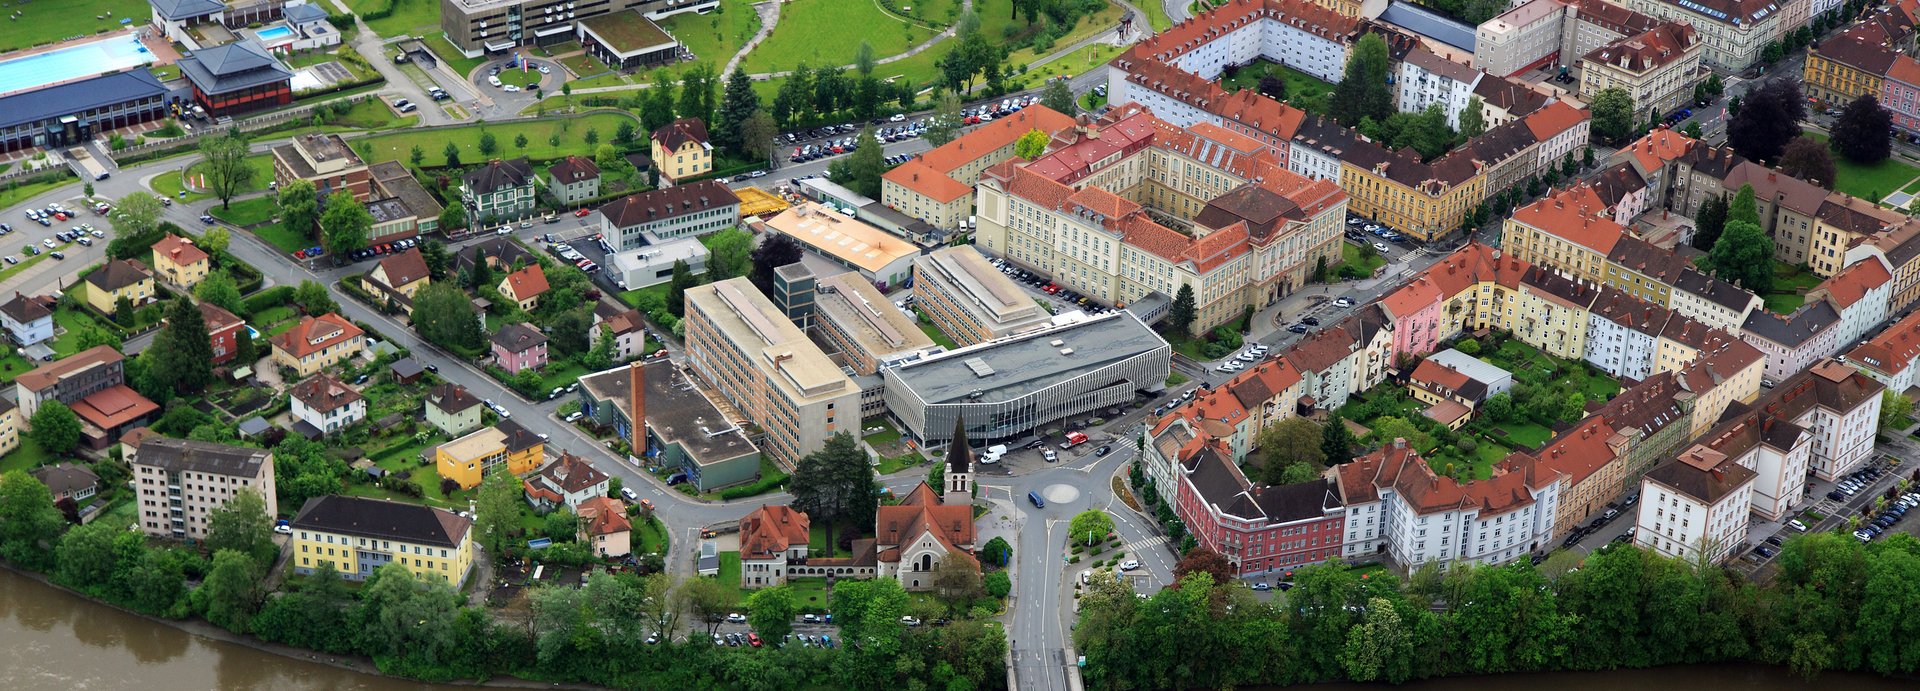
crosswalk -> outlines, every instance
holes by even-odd
[[[1134,554],[1138,554],[1147,550],[1167,543],[1168,539],[1164,536],[1154,536],[1139,540],[1125,543],[1127,551]]]

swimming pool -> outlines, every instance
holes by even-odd
[[[263,41],[270,41],[287,38],[292,38],[294,33],[288,26],[274,26],[273,27],[262,29],[255,32],[258,37]]]
[[[8,60],[0,61],[0,94],[29,90],[50,84],[101,74],[115,72],[152,63],[155,59],[131,32],[101,40]]]

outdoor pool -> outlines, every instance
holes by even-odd
[[[294,32],[288,27],[282,25],[259,30],[254,33],[263,41],[270,41],[293,37]]]
[[[42,53],[0,61],[0,95],[35,89],[47,85],[102,74],[115,72],[152,63],[155,59],[131,32],[88,43],[70,46]]]

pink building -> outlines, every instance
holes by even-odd
[[[1219,444],[1207,444],[1180,462],[1176,511],[1201,546],[1226,556],[1240,577],[1258,577],[1342,557],[1345,509],[1333,484],[1324,479],[1282,486],[1255,485],[1248,480]]]
[[[1448,297],[1424,274],[1382,298],[1380,303],[1395,326],[1393,334],[1393,352],[1396,359],[1401,354],[1423,355],[1435,351],[1437,346],[1442,303]]]
[[[524,323],[512,323],[504,326],[491,336],[492,352],[495,363],[510,374],[516,374],[524,369],[543,367],[548,361],[548,338],[538,330]]]
[[[1888,70],[1877,95],[1881,106],[1890,113],[1893,127],[1908,133],[1920,132],[1920,61],[1905,55],[1897,55]]]

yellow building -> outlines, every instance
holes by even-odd
[[[155,300],[155,286],[151,270],[138,260],[112,260],[87,275],[84,280],[89,286],[85,292],[89,306],[104,314],[114,314],[116,305],[121,298],[125,298],[136,308]]]
[[[190,289],[206,278],[210,268],[210,259],[207,253],[194,245],[190,239],[168,234],[152,247],[154,269],[158,276],[176,285]]]
[[[1597,285],[1573,279],[1544,268],[1536,267],[1523,277],[1517,296],[1511,326],[1512,333],[1524,342],[1557,357],[1570,360],[1582,360],[1586,353],[1586,338],[1588,334],[1589,308],[1601,293]]]
[[[651,159],[655,169],[664,180],[679,181],[696,177],[712,172],[712,148],[705,123],[697,118],[681,118],[654,131],[651,136]]]
[[[1883,79],[1900,51],[1913,49],[1913,32],[1886,15],[1874,15],[1809,49],[1803,72],[1807,97],[1835,108],[1842,107],[1862,95],[1879,95]]]
[[[0,456],[10,453],[19,447],[20,443],[19,430],[19,420],[20,416],[16,405],[11,401],[0,398]]]
[[[1384,160],[1370,161],[1354,156],[1341,159],[1340,187],[1349,194],[1349,211],[1426,241],[1433,240],[1459,227],[1469,211],[1485,197],[1482,191],[1485,181],[1484,169],[1468,156],[1447,155],[1437,160],[1433,167],[1421,162],[1417,154],[1409,148],[1388,154],[1378,147],[1358,147],[1354,153],[1387,154]]]
[[[462,586],[473,561],[474,546],[471,537],[471,520],[446,510],[388,500],[332,495],[310,498],[291,522],[291,564],[296,574],[307,575],[329,566],[346,580],[364,580],[385,564],[398,563],[424,582],[441,581],[457,589]]]
[[[411,315],[413,296],[430,283],[429,272],[420,249],[416,247],[401,253],[390,255],[382,260],[374,269],[362,277],[362,284],[369,293],[386,298]]]
[[[1879,234],[1889,228],[1903,224],[1908,218],[1899,212],[1844,194],[1836,192],[1827,196],[1816,215],[1806,263],[1814,274],[1823,278],[1832,277],[1847,265],[1848,249],[1864,238]]]
[[[270,338],[273,363],[295,370],[299,378],[304,378],[360,352],[364,347],[364,331],[337,313],[330,313],[315,317],[304,317],[295,327]]]
[[[1605,204],[1591,188],[1583,186],[1561,191],[1516,210],[1506,224],[1501,246],[1519,260],[1555,268],[1587,281],[1600,282],[1605,279],[1607,259],[1625,230],[1607,213]]]
[[[464,490],[479,486],[485,473],[504,465],[509,473],[518,476],[538,470],[544,459],[543,440],[510,419],[502,419],[495,426],[483,428],[435,448],[436,467],[441,477],[455,480]]]
[[[1338,13],[1343,16],[1357,19],[1364,18],[1362,10],[1362,3],[1358,0],[1313,0],[1313,4]]]
[[[1689,105],[1693,98],[1693,88],[1705,74],[1700,68],[1705,47],[1699,34],[1690,23],[1667,22],[1644,33],[1619,39],[1591,51],[1581,59],[1580,93],[1590,99],[1603,90],[1617,88],[1627,92],[1634,105],[1632,112],[1643,116],[1650,113],[1664,114]]]

